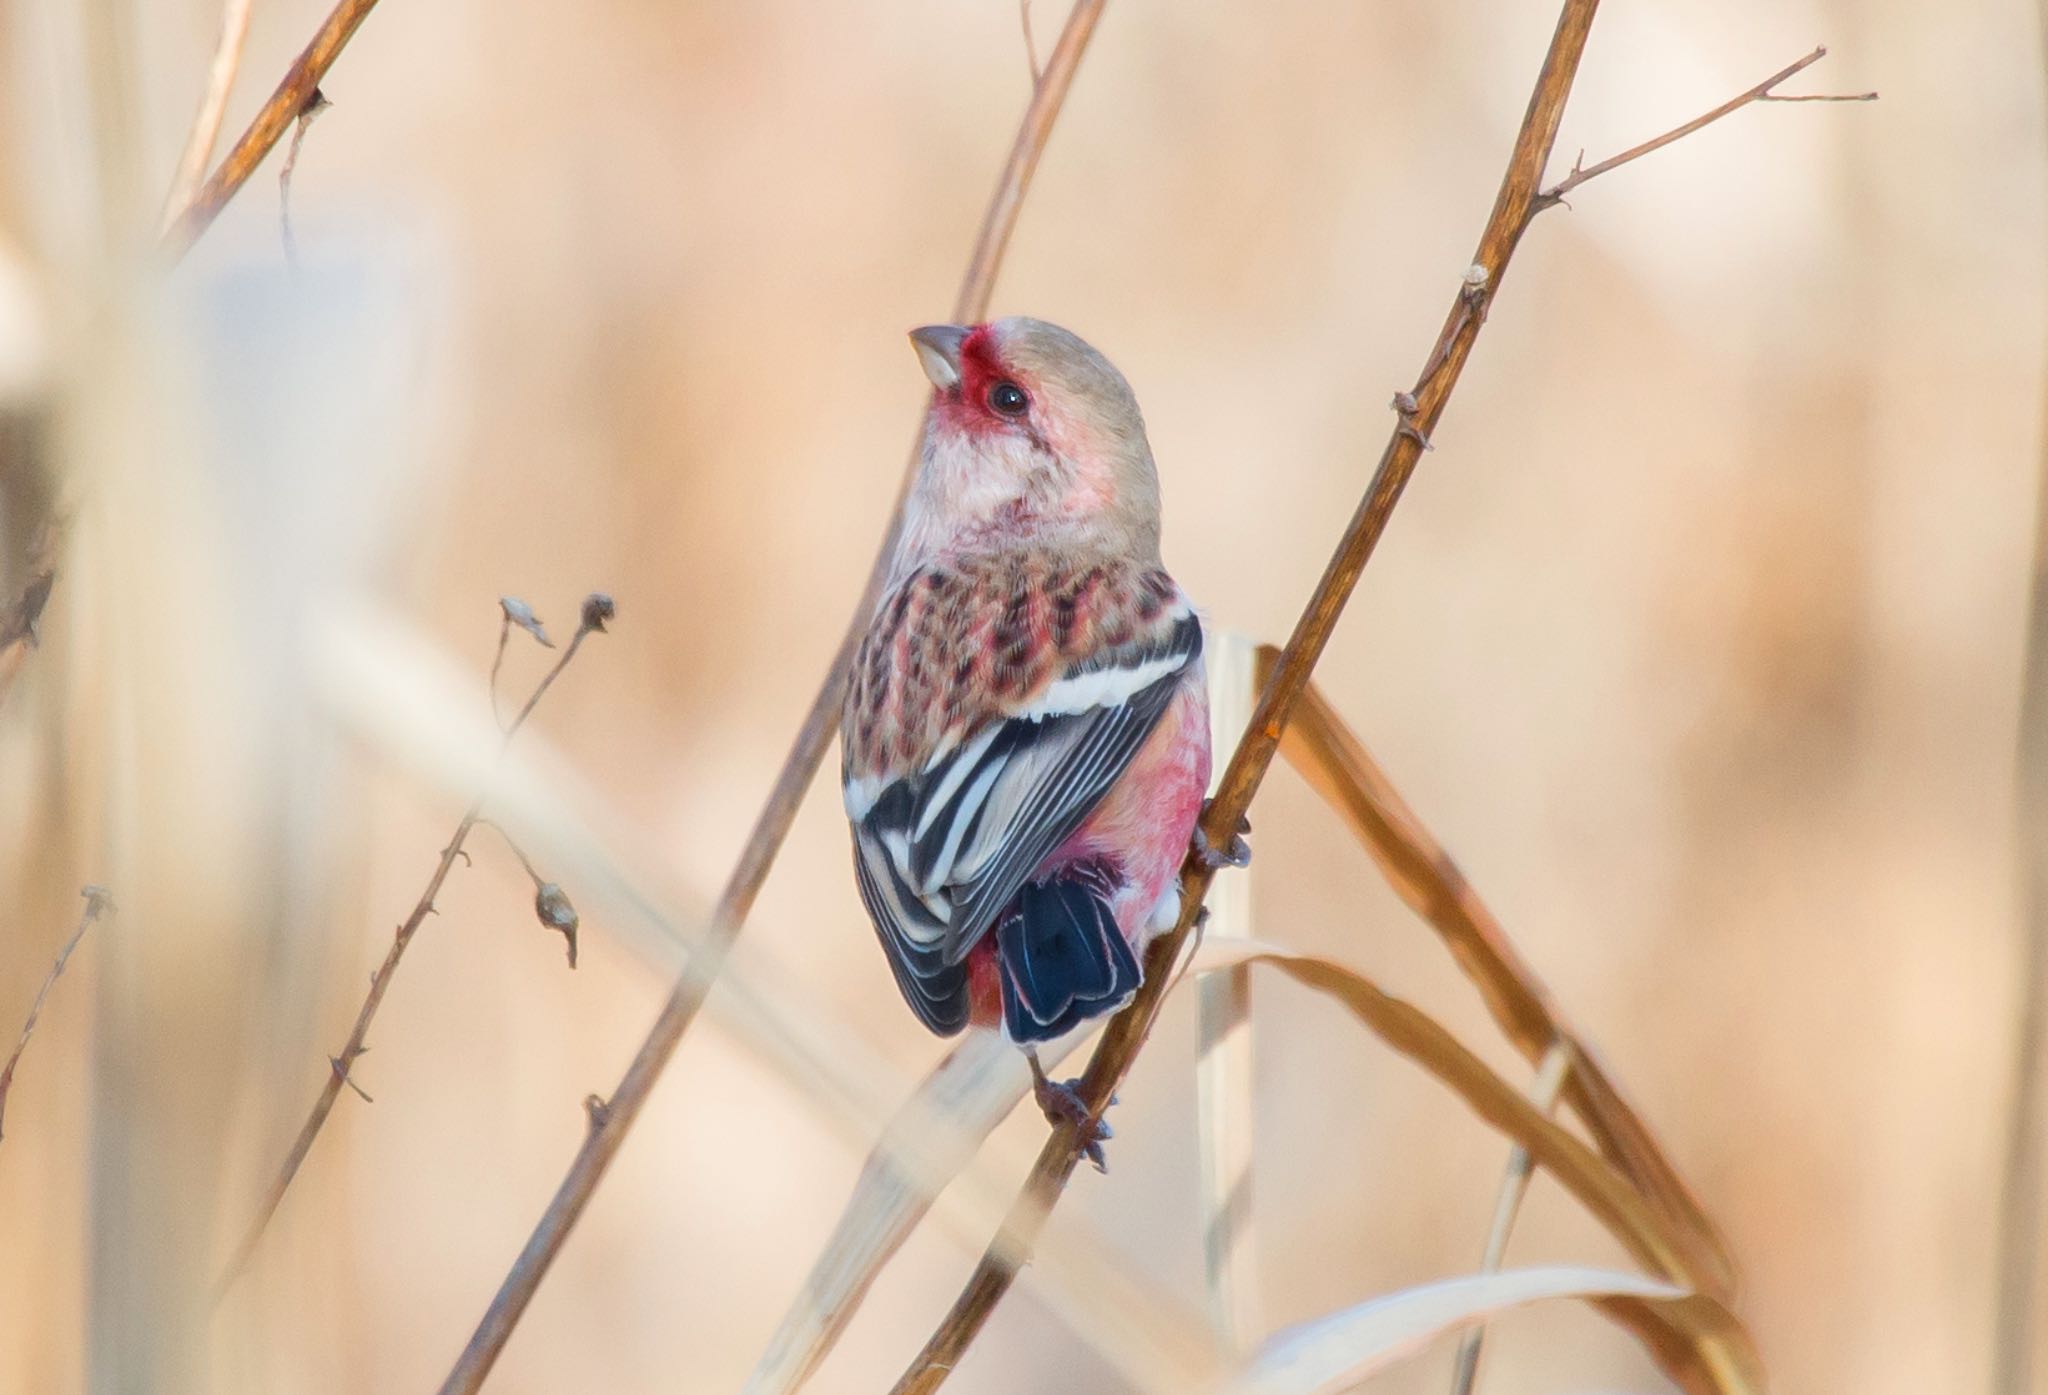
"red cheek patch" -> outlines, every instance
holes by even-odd
[[[1013,424],[990,408],[987,401],[990,388],[1008,375],[997,355],[990,326],[984,324],[973,327],[962,343],[960,354],[961,381],[956,388],[940,397],[935,408],[936,417],[944,426],[963,434],[978,436],[1009,429]]]

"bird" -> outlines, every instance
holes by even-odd
[[[1073,1083],[1048,1080],[1036,1049],[1089,1019],[1122,1008],[1140,987],[1145,946],[1178,918],[1180,869],[1189,852],[1237,863],[1243,843],[1213,854],[1197,828],[1212,762],[1200,616],[1160,560],[1160,488],[1140,409],[1126,378],[1097,350],[1067,329],[1036,319],[1014,316],[976,325],[925,325],[909,335],[932,389],[915,471],[881,593],[853,662],[841,720],[843,799],[852,834],[857,888],[903,998],[926,1027],[944,1037],[971,1027],[999,1029],[1025,1052],[1041,1110],[1080,1129],[1079,1144],[1100,1169],[1108,1126],[1089,1119]]]

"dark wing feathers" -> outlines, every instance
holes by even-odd
[[[1157,639],[1064,668],[1038,701],[1009,716],[996,715],[965,733],[918,772],[883,787],[854,826],[859,887],[905,997],[930,1029],[948,1035],[965,1024],[969,1007],[964,959],[1040,864],[1081,826],[1153,732],[1202,647],[1199,621],[1186,611],[1162,627]]]

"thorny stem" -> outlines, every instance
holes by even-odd
[[[1365,496],[1289,640],[1203,818],[1202,827],[1212,846],[1223,846],[1247,809],[1275,754],[1288,719],[1449,400],[1513,254],[1543,202],[1538,190],[1599,0],[1566,0],[1504,177],[1469,271],[1414,389],[1398,398],[1398,420]],[[1078,1086],[1087,1110],[1085,1119],[1056,1126],[998,1234],[951,1309],[894,1389],[894,1395],[925,1395],[939,1388],[1010,1286],[1076,1165],[1080,1140],[1106,1106],[1155,1022],[1172,965],[1193,927],[1215,871],[1205,861],[1192,857],[1182,870],[1183,905],[1177,926],[1148,950],[1144,983],[1133,1002],[1108,1027]]]
[[[409,944],[428,915],[435,911],[435,901],[458,856],[467,859],[464,843],[481,816],[489,788],[479,793],[459,822],[410,914],[397,928],[383,961],[372,975],[369,986],[341,1052],[329,1058],[330,1072],[280,1167],[260,1201],[252,1219],[219,1277],[216,1292],[224,1292],[244,1269],[346,1086],[362,1092],[349,1075],[354,1064],[367,1050],[366,1037]],[[500,760],[547,690],[574,659],[587,635],[603,628],[590,622],[590,602],[586,602],[585,620],[562,653],[538,683],[503,735],[498,752]]]
[[[201,236],[293,124],[308,110],[320,83],[378,0],[339,0],[309,42],[287,70],[276,89],[216,169],[167,226],[159,247],[169,261],[179,260]]]
[[[34,1030],[47,997],[91,923],[113,909],[111,898],[104,889],[96,885],[88,885],[80,891],[86,902],[75,929],[57,956],[36,994],[15,1046],[4,1067],[0,1067],[0,1121],[4,1121],[5,1106],[16,1068]],[[0,1137],[4,1137],[4,1129],[0,1129]]]
[[[906,469],[861,601],[857,604],[835,657],[713,912],[703,954],[687,965],[615,1090],[591,1119],[591,1126],[550,1202],[440,1389],[443,1395],[466,1395],[479,1389],[628,1134],[649,1094],[702,1004],[794,821],[796,812],[832,741],[853,657],[879,596],[902,524],[903,504],[915,476],[916,456]],[[995,280],[1029,185],[1106,0],[1076,0],[1038,81],[983,221],[951,317],[959,323],[984,318]]]

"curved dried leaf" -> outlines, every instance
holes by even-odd
[[[1600,1060],[1557,1011],[1544,984],[1522,960],[1497,921],[1448,854],[1415,815],[1326,698],[1311,684],[1304,692],[1281,742],[1281,753],[1354,831],[1396,894],[1437,931],[1503,1031],[1533,1064],[1560,1038],[1575,1052],[1564,1095],[1605,1154],[1676,1227],[1688,1233],[1688,1248],[1699,1260],[1699,1287],[1728,1301],[1737,1281],[1725,1241],[1651,1131],[1622,1094]],[[1279,651],[1266,645],[1257,653],[1261,684],[1269,676]]]
[[[1577,1266],[1548,1266],[1466,1276],[1399,1291],[1290,1328],[1269,1339],[1224,1390],[1230,1395],[1335,1395],[1406,1357],[1435,1338],[1530,1303],[1562,1299],[1584,1300],[1633,1333],[1688,1395],[1761,1395],[1765,1387],[1761,1366],[1745,1333],[1724,1307],[1711,1298],[1637,1275]]]
[[[1256,941],[1243,940],[1204,945],[1206,963],[1217,968],[1232,961],[1269,964],[1307,986],[1337,998],[1387,1043],[1434,1074],[1460,1096],[1484,1120],[1527,1147],[1534,1160],[1558,1179],[1647,1267],[1696,1289],[1698,1274],[1711,1271],[1711,1256],[1702,1253],[1690,1235],[1674,1227],[1663,1213],[1650,1205],[1619,1170],[1541,1111],[1423,1011],[1382,991],[1361,973],[1326,958],[1296,954]]]

